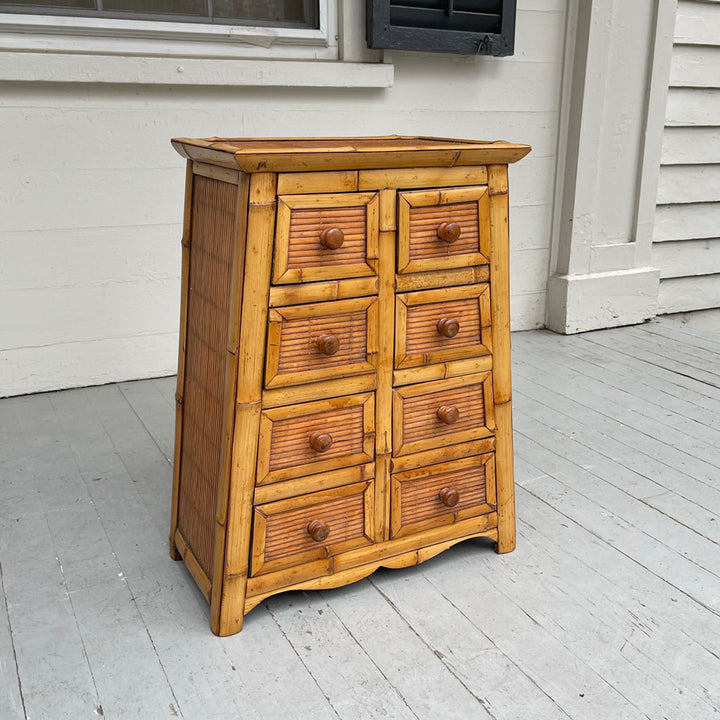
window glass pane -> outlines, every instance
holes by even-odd
[[[308,3],[303,0],[213,0],[213,10],[216,17],[221,18],[242,18],[266,21],[301,23],[308,22],[314,24],[314,18],[305,18],[305,6],[315,5],[318,3]]]
[[[115,12],[145,14],[166,14],[189,15],[206,16],[205,0],[103,0],[102,6],[105,11]]]

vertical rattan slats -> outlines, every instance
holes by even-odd
[[[194,180],[188,297],[188,323],[186,337],[186,365],[183,398],[184,407],[180,461],[181,489],[178,507],[178,527],[184,539],[208,577],[212,579],[216,505],[220,471],[228,323],[236,208],[237,186],[197,175]]]

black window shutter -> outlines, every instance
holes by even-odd
[[[368,47],[375,48],[503,56],[513,55],[516,7],[516,0],[366,0],[366,31]]]

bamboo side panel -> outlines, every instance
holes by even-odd
[[[451,269],[486,264],[489,258],[489,199],[487,186],[400,193],[398,197],[398,273],[404,273]],[[452,242],[447,242],[440,238],[438,232],[442,223],[459,225],[460,235]]]
[[[486,454],[401,473],[394,474],[392,480],[392,501],[391,519],[392,537],[399,537],[441,525],[449,524],[477,515],[487,514],[495,510],[495,454]],[[458,495],[457,505],[449,507],[441,501],[442,490],[450,490]]]
[[[323,558],[370,544],[375,540],[373,517],[373,482],[367,482],[326,491],[256,507],[254,512],[252,574],[256,575]],[[327,531],[327,537],[319,541],[313,539],[310,529],[312,523],[322,523]]]
[[[377,359],[378,301],[373,297],[333,302],[271,309],[269,315],[268,344],[265,387],[272,388],[374,372]],[[321,351],[318,342],[323,336],[337,339],[338,349],[328,356]]]
[[[367,276],[377,274],[378,213],[378,193],[335,194],[280,196],[278,200],[278,210],[273,273],[273,282],[283,284]],[[335,248],[324,247],[320,239],[324,230],[338,229],[343,235],[342,246]]]
[[[492,435],[495,429],[495,423],[492,393],[492,373],[478,375],[402,387],[395,390],[393,394],[394,445],[393,456],[399,456],[423,451],[438,447],[467,442]],[[457,419],[449,425],[441,417],[444,409],[452,409]]]
[[[225,395],[226,366],[234,241],[235,237],[237,186],[203,176],[196,176],[194,181],[187,309],[188,316],[185,355],[182,434],[179,471],[178,528],[206,576],[213,578],[216,502],[221,470],[221,449]]]
[[[329,470],[370,462],[374,456],[374,394],[364,394],[337,398],[299,405],[266,410],[262,411],[259,443],[257,484],[276,482]],[[316,449],[312,444],[321,442],[330,443],[329,447],[320,446]]]

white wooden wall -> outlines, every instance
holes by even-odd
[[[533,144],[533,153],[511,171],[512,234],[512,320],[515,330],[543,326],[554,180],[566,0],[520,0],[515,57],[473,58],[415,53],[394,54],[395,82],[389,89],[117,85],[78,83],[0,83],[0,167],[0,396],[175,373],[179,308],[180,230],[184,176],[183,160],[169,147],[170,136],[240,136],[418,134],[518,141]]]
[[[666,313],[720,307],[720,0],[680,0],[678,4],[663,144],[651,262],[661,270],[659,312]]]

